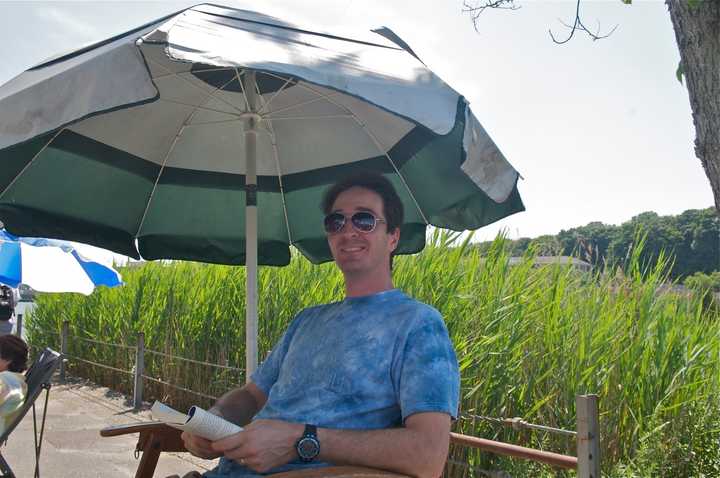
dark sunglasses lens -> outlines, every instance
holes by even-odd
[[[374,228],[376,223],[376,219],[371,213],[365,212],[358,212],[353,215],[351,219],[354,227],[358,230],[362,232],[371,232]]]
[[[338,213],[334,213],[326,216],[324,220],[324,227],[326,232],[331,233],[335,233],[341,230],[344,225],[345,221],[345,217]]]

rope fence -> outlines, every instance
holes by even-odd
[[[133,377],[133,405],[136,410],[142,408],[144,382],[151,382],[202,398],[216,400],[217,396],[193,390],[147,374],[145,364],[145,356],[156,356],[165,359],[181,361],[186,363],[244,374],[244,369],[236,367],[192,359],[145,348],[143,332],[138,334],[136,345],[120,344],[69,334],[69,322],[64,321],[60,338],[61,351],[64,357],[60,367],[60,380],[64,382],[66,378],[66,367],[69,360],[128,375]],[[69,353],[69,346],[72,340],[75,343],[84,343],[105,346],[133,352],[135,356],[134,364],[130,370],[123,369],[83,358]]]

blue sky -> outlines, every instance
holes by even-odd
[[[693,149],[694,131],[686,88],[674,78],[679,56],[667,10],[663,1],[636,1],[630,7],[617,0],[582,1],[584,21],[605,31],[619,25],[611,37],[597,42],[581,35],[564,45],[554,45],[548,34],[548,28],[561,37],[567,31],[558,20],[573,21],[574,1],[518,1],[518,11],[485,11],[475,32],[469,17],[461,13],[462,0],[415,0],[411,1],[351,0],[319,1],[266,0],[262,2],[217,1],[213,3],[259,10],[305,25],[310,23],[325,30],[362,29],[385,25],[396,31],[439,76],[468,98],[477,117],[524,179],[519,186],[528,211],[482,229],[475,236],[480,239],[492,238],[503,227],[511,237],[551,234],[592,221],[617,224],[650,209],[662,214],[676,214],[691,208],[703,208],[713,205],[711,189]],[[198,2],[55,2],[0,2],[0,84],[46,58],[97,41]]]

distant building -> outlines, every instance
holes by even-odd
[[[535,256],[533,266],[537,267],[549,265],[570,265],[575,268],[582,271],[589,272],[592,268],[591,264],[582,260],[569,256]],[[526,259],[523,257],[516,257],[518,256],[509,258],[509,265],[513,266],[523,263]]]

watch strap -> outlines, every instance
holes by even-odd
[[[314,425],[306,424],[303,434],[296,443],[296,451],[301,461],[308,463],[313,461],[320,454],[320,444],[317,435],[317,427]],[[309,445],[311,448],[310,454],[305,447]]]

